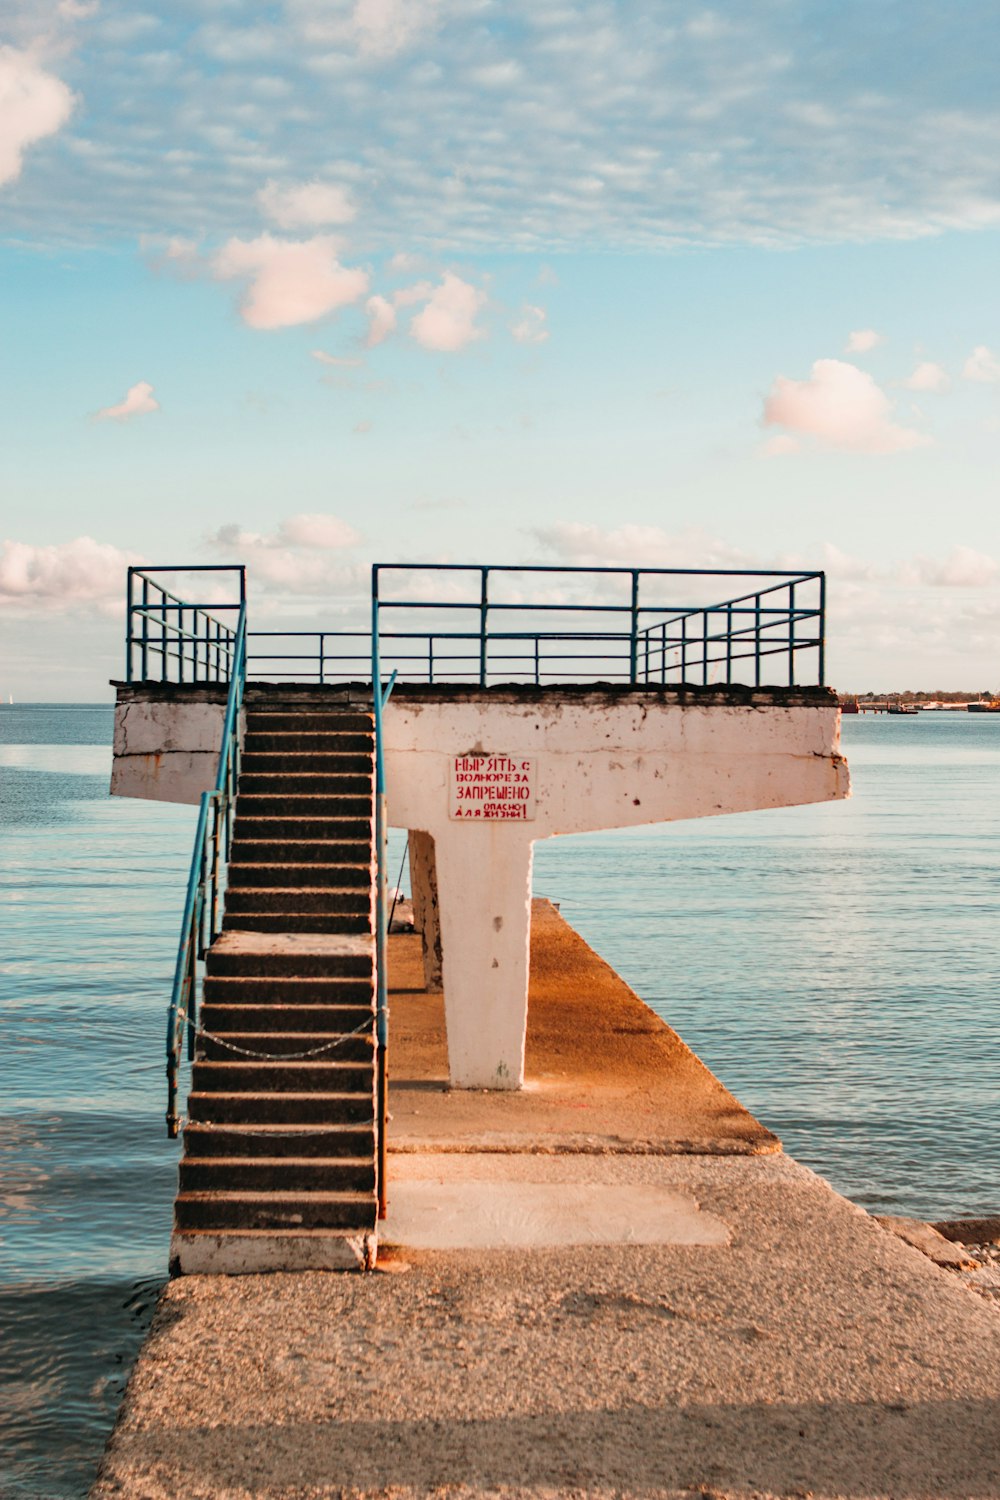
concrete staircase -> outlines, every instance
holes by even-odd
[[[209,951],[171,1246],[172,1267],[185,1273],[350,1268],[373,1264],[376,1242],[374,855],[374,731],[371,711],[305,694],[277,695],[249,696],[223,930]]]

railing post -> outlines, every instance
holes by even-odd
[[[759,591],[755,597],[755,686],[759,688],[761,684],[761,597]]]
[[[680,680],[682,685],[686,682],[687,672],[687,616],[682,614],[681,621],[681,660],[680,664],[681,668]]]
[[[635,685],[637,678],[638,654],[639,598],[639,570],[631,570],[630,635],[629,662],[629,676],[630,684]]]
[[[132,659],[133,603],[133,580],[134,568],[130,565],[127,570],[126,658],[126,682],[131,683],[133,679]]]
[[[325,632],[319,632],[319,683],[323,686],[325,679]]]
[[[820,593],[819,602],[818,674],[819,679],[818,685],[825,686],[825,619],[826,587],[825,572],[821,572],[818,576]]]
[[[480,629],[480,651],[479,680],[480,686],[487,686],[487,626],[488,604],[488,567],[481,567]]]
[[[726,658],[726,684],[731,686],[732,674],[732,605],[728,603],[727,608]]]
[[[388,1020],[386,963],[387,943],[387,882],[385,848],[386,818],[382,724],[383,698],[382,694],[379,628],[378,565],[372,565],[372,623],[371,630],[373,707],[375,728],[376,783],[375,788],[376,920],[376,1123],[378,1216],[384,1219],[387,1206],[386,1168],[387,1162],[386,1133],[388,1111],[387,1096],[388,1071],[387,1066]]]
[[[788,658],[788,686],[795,686],[795,666],[794,662],[795,640],[795,583],[790,583],[789,588]]]

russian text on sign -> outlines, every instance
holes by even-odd
[[[452,760],[449,792],[451,817],[464,820],[497,821],[526,821],[534,819],[535,776],[533,760],[497,755],[493,756],[458,756]]]

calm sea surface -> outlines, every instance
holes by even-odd
[[[851,803],[729,817],[648,830],[549,841],[536,849],[535,890],[560,901],[565,915],[797,1156],[866,1208],[931,1217],[1000,1213],[1000,718],[926,713],[918,717],[847,719],[843,731],[856,789]],[[112,711],[104,706],[0,707],[0,1017],[4,1086],[0,1100],[0,1496],[74,1500],[85,1495],[165,1271],[177,1148],[165,1139],[162,1057],[164,1018],[194,824],[194,809],[108,799]]]

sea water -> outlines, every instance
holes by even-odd
[[[534,890],[560,901],[563,913],[797,1157],[868,1209],[934,1218],[1000,1212],[1000,776],[1000,717],[928,712],[919,716],[845,719],[843,740],[855,780],[853,801],[552,841],[536,846]],[[0,707],[0,1045],[4,1083],[0,1104],[0,1495],[11,1500],[76,1500],[85,1495],[165,1272],[178,1147],[165,1138],[162,1040],[196,810],[108,797],[112,711],[108,707]],[[401,837],[391,843],[392,879],[404,852]]]

